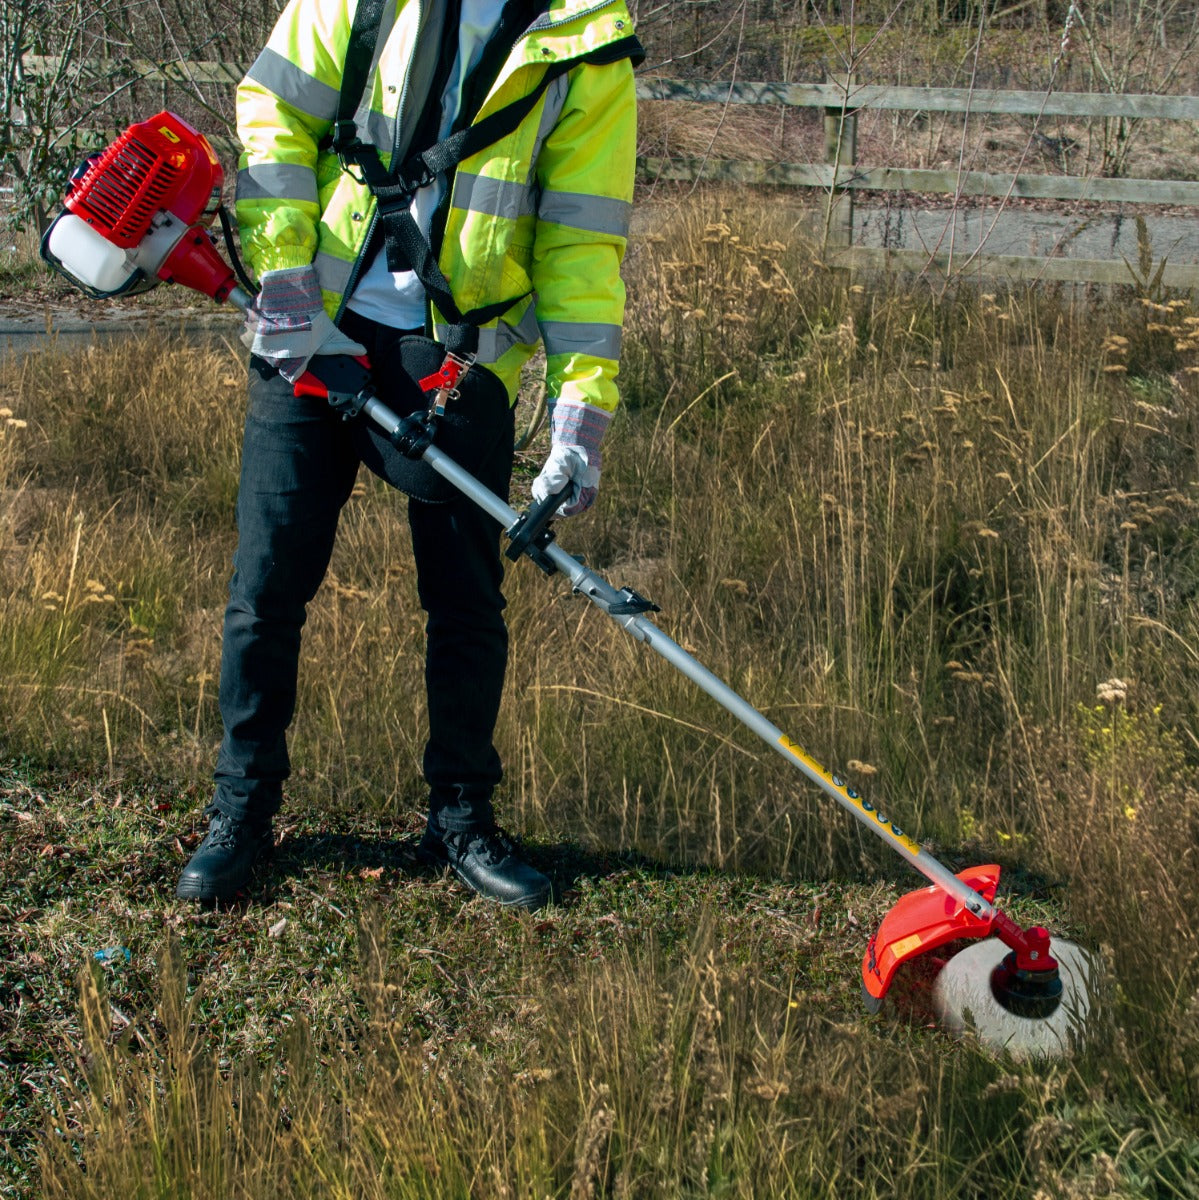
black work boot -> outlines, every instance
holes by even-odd
[[[273,848],[273,835],[270,820],[236,819],[215,808],[209,808],[210,821],[207,834],[183,870],[176,891],[177,898],[205,901],[230,901],[247,886],[256,863],[268,855]]]
[[[486,830],[450,831],[439,833],[428,827],[417,849],[418,857],[427,864],[450,868],[461,882],[480,895],[496,901],[504,907],[521,907],[531,911],[543,907],[551,898],[551,884],[547,877],[519,858],[512,842],[497,826]]]

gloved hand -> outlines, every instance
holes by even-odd
[[[602,463],[600,444],[612,417],[609,412],[584,403],[558,400],[551,409],[551,449],[544,466],[532,485],[532,499],[538,503],[559,492],[569,484],[570,492],[558,509],[563,516],[577,515],[592,506],[597,494]]]
[[[262,276],[259,294],[246,313],[246,327],[240,339],[251,352],[269,362],[290,382],[294,383],[305,372],[309,359],[318,354],[344,354],[355,356],[366,354],[366,348],[342,334],[324,310],[315,268],[308,266],[267,271]]]

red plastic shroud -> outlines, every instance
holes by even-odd
[[[870,940],[863,959],[862,976],[866,993],[881,1002],[902,962],[959,938],[981,938],[992,932],[995,917],[980,919],[963,906],[962,902],[936,885],[903,895],[887,914]],[[956,876],[991,903],[994,899],[1001,870],[996,863],[967,869]]]
[[[177,282],[222,302],[235,284],[235,277],[205,232],[219,206],[223,181],[222,168],[207,140],[187,122],[166,111],[130,127],[110,146],[91,161],[81,176],[71,182],[64,206],[96,229],[106,240],[123,249],[136,250],[166,212],[186,229],[156,271],[160,280]]]

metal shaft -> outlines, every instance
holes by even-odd
[[[250,295],[239,286],[235,286],[230,291],[226,299],[228,303],[244,312],[249,308],[253,301],[253,297]]]
[[[813,760],[798,744],[675,642],[643,614],[616,613],[610,610],[624,599],[623,594],[552,541],[542,551],[569,580],[574,591],[586,597],[637,640],[646,644],[726,709],[937,886],[943,889],[982,920],[992,918],[997,910],[846,783]],[[435,446],[428,447],[422,456],[434,470],[497,520],[508,531],[519,520],[521,515]],[[399,426],[398,418],[380,401],[368,401],[364,412],[389,432]]]

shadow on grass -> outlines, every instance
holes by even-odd
[[[570,908],[588,886],[633,873],[647,882],[665,883],[670,880],[724,880],[726,889],[775,883],[796,885],[886,883],[902,894],[928,885],[923,878],[900,861],[881,857],[871,870],[844,873],[833,870],[784,878],[773,872],[657,858],[632,848],[587,846],[566,838],[550,843],[534,841],[518,842],[518,851],[525,860],[550,878],[554,905]],[[291,882],[315,875],[351,880],[386,871],[411,879],[438,880],[445,869],[420,861],[417,850],[423,828],[390,830],[376,826],[358,829],[286,831],[270,860],[259,867],[248,890],[221,907],[240,908],[250,905],[269,905],[282,897]],[[1001,864],[999,905],[1006,908],[1016,898],[1060,904],[1067,881],[1033,869],[1017,855],[989,853],[976,843],[936,848],[940,860],[954,873],[987,861]]]
[[[314,870],[356,875],[362,871],[395,870],[409,876],[433,879],[442,876],[444,869],[421,861],[417,854],[420,832],[394,837],[332,832],[294,835],[286,838],[258,874],[255,899],[269,902],[286,880]],[[615,875],[634,872],[649,878],[674,878],[722,873],[705,866],[663,863],[631,849],[590,849],[570,840],[548,844],[520,842],[517,850],[526,861],[551,879],[555,904],[569,905],[582,880],[600,881]]]

